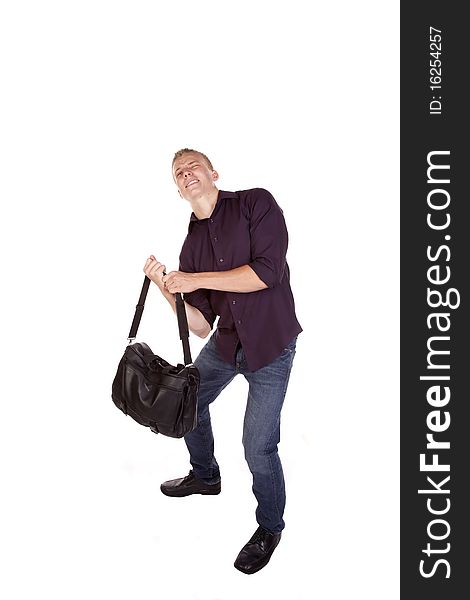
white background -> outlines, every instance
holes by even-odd
[[[399,598],[398,379],[398,2],[222,1],[16,1],[3,2],[0,10],[1,128],[2,413],[1,418],[1,596],[6,599],[161,598],[211,600],[256,599],[386,600]],[[126,340],[143,277],[142,267],[150,252],[174,270],[191,211],[172,183],[170,164],[174,151],[187,145],[208,153],[220,175],[219,188],[233,190],[258,186],[269,189],[283,208],[290,233],[289,261],[299,320],[303,326],[284,410],[281,449],[288,494],[283,540],[265,569],[249,578],[231,566],[238,552],[256,528],[250,476],[243,457],[241,433],[246,387],[244,379],[236,380],[213,407],[217,457],[224,477],[221,496],[168,499],[159,492],[160,481],[185,475],[189,469],[184,441],[156,436],[125,417],[113,406],[109,389]],[[181,355],[175,320],[165,301],[151,288],[138,338],[175,363]],[[203,342],[191,337],[194,356]]]

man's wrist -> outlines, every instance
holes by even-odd
[[[202,287],[201,282],[201,278],[199,273],[191,273],[191,275],[192,283],[194,288],[193,292],[201,287]]]

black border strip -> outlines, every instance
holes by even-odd
[[[401,482],[400,497],[401,597],[405,599],[460,599],[468,594],[470,571],[469,501],[470,473],[470,433],[468,375],[470,371],[469,328],[470,225],[466,219],[470,206],[467,177],[469,153],[466,147],[470,129],[467,115],[470,105],[466,96],[470,32],[463,14],[464,3],[427,1],[401,4],[401,80],[400,97],[401,119],[401,307]],[[425,456],[420,468],[420,454]]]

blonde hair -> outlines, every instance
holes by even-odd
[[[185,148],[178,150],[175,154],[173,158],[172,164],[172,168],[177,159],[188,153],[196,153],[202,157],[210,169],[211,170],[213,171],[214,169],[211,162],[207,156],[203,153],[197,150],[192,149],[188,148]]]

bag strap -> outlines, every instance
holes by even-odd
[[[189,330],[184,301],[181,293],[175,293],[176,307],[176,312],[180,339],[181,339],[183,348],[184,362],[185,366],[193,363],[192,362],[189,341]],[[146,275],[144,281],[142,288],[128,337],[129,344],[130,343],[135,340],[142,316],[149,287],[151,281]]]
[[[128,337],[129,343],[135,340],[140,323],[144,308],[146,298],[151,280],[146,276],[145,277],[144,282],[142,288],[132,323],[130,331]]]
[[[185,304],[181,293],[175,293],[176,305],[176,312],[177,316],[180,340],[182,341],[184,360],[185,366],[191,364],[192,364],[192,360],[189,343],[189,329],[188,325],[186,312],[185,308]]]

